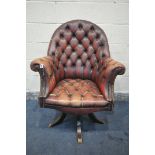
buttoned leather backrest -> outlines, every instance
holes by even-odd
[[[56,79],[58,81],[65,78],[75,78],[88,79],[95,80],[95,76],[96,77],[103,62],[103,58],[110,57],[108,41],[106,36],[104,32],[101,28],[94,24],[90,22],[83,20],[74,20],[63,24],[56,30],[51,39],[48,50],[48,55],[52,56],[54,63],[54,67]]]

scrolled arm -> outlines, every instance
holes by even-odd
[[[30,65],[30,67],[33,71],[38,72],[39,72],[40,76],[40,93],[39,98],[46,98],[50,92],[54,89],[56,83],[55,78],[54,71],[54,67],[52,59],[50,56],[46,56],[46,57],[39,58],[32,61]]]
[[[125,73],[125,66],[119,62],[114,60],[110,58],[106,58],[103,62],[103,64],[100,71],[98,79],[98,85],[102,93],[105,97],[107,100],[112,101],[113,101],[114,91],[114,82],[117,75],[121,75]]]
[[[52,75],[53,71],[52,67],[53,68],[52,58],[49,56],[45,56],[47,57],[38,58],[32,61],[30,65],[31,69],[36,72],[38,72],[42,69],[40,68],[44,68],[46,73],[48,76],[49,77]]]
[[[121,75],[125,73],[125,66],[121,63],[117,61],[110,58],[107,58],[104,62],[104,67],[102,71],[103,72],[103,76],[110,82],[113,83],[117,75]]]

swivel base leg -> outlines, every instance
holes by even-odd
[[[61,113],[53,122],[48,125],[49,129],[50,128],[63,122],[67,114],[63,113]]]
[[[81,121],[80,116],[77,116],[77,140],[78,144],[82,144],[83,142],[82,133],[82,129],[81,128],[82,124]],[[48,127],[50,128],[63,122],[67,114],[66,113],[62,113],[51,123],[50,123]],[[105,124],[103,123],[105,122],[98,119],[97,118],[93,113],[91,113],[87,115],[89,116],[89,117],[93,122],[101,124]]]
[[[92,113],[88,114],[89,117],[93,122],[97,123],[102,124],[106,123],[104,121],[100,120]]]
[[[77,140],[78,144],[82,144],[83,142],[82,134],[81,125],[80,116],[77,116]]]

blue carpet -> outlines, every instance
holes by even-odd
[[[28,100],[27,103],[27,136],[26,134],[27,140],[27,144],[26,148],[27,152],[27,155],[129,155],[129,143],[128,118],[128,101],[122,102],[115,102],[114,112],[99,112],[95,113],[98,118],[103,118],[108,122],[104,125],[92,123],[86,115],[82,117],[83,124],[82,128],[83,138],[83,144],[77,144],[76,139],[76,119],[73,115],[68,115],[65,119],[63,123],[53,128],[47,128],[48,124],[59,112],[55,110],[50,109],[40,108],[39,107],[36,100]]]

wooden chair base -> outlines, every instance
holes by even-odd
[[[50,128],[63,122],[67,114],[63,113],[62,113],[55,119],[54,120],[51,124],[50,122],[48,126]]]
[[[80,115],[78,116],[77,117],[77,140],[78,144],[82,144],[83,143],[82,132],[82,128],[81,130],[82,126],[81,117]],[[63,122],[67,114],[65,113],[61,113],[53,122],[48,125],[49,129],[50,128]],[[89,114],[88,113],[88,117],[95,123],[104,124],[104,121],[99,120],[93,113]]]
[[[82,144],[83,142],[82,134],[81,123],[82,125],[80,118],[80,116],[77,116],[77,140],[78,144]]]
[[[103,124],[106,123],[102,120],[99,120],[93,113],[89,113],[91,114],[88,114],[89,118],[95,123]]]

